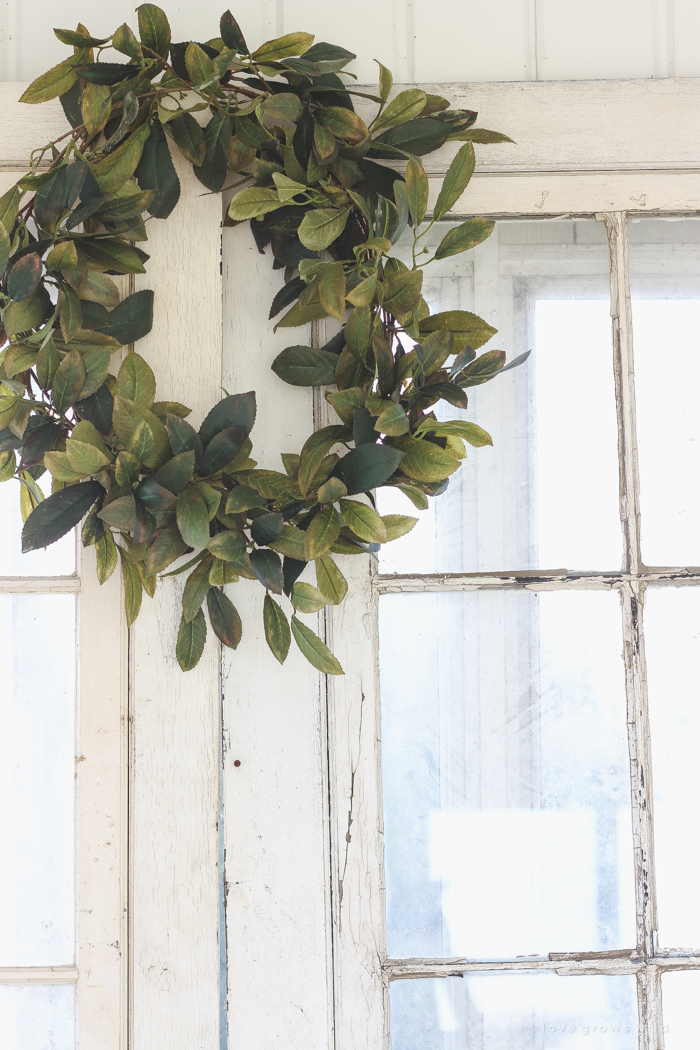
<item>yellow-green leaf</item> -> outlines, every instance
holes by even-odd
[[[443,180],[433,213],[435,221],[441,219],[456,203],[466,188],[473,174],[475,167],[475,157],[474,148],[471,142],[467,142],[456,154]]]
[[[46,102],[63,94],[69,90],[76,81],[76,75],[73,68],[75,64],[84,60],[84,50],[77,55],[73,55],[44,73],[30,84],[20,98],[20,102],[35,104]]]
[[[103,192],[108,193],[116,193],[132,176],[141,158],[145,142],[150,132],[149,124],[145,123],[138,128],[124,143],[97,164],[93,170],[93,174]]]
[[[313,43],[315,37],[311,34],[300,32],[294,32],[264,43],[253,53],[252,58],[259,63],[266,63],[275,62],[287,57],[303,55]]]
[[[344,499],[340,500],[340,508],[343,518],[351,530],[361,539],[369,542],[384,543],[387,538],[385,526],[377,512],[367,505],[359,501]]]
[[[292,630],[296,642],[300,650],[307,660],[316,668],[323,673],[328,674],[340,675],[344,674],[342,667],[337,659],[321,639],[295,616],[292,616]]]
[[[263,616],[265,635],[268,646],[280,664],[283,664],[287,656],[291,640],[290,628],[284,612],[276,601],[266,594],[264,601]]]
[[[412,516],[395,514],[381,516],[386,529],[386,538],[387,542],[394,540],[406,534],[412,530],[419,520]]]
[[[188,623],[182,618],[179,630],[176,647],[176,655],[179,665],[183,671],[188,671],[195,667],[201,657],[206,640],[207,628],[203,612],[200,608],[192,621]]]
[[[326,553],[335,541],[340,531],[340,522],[336,511],[333,505],[329,503],[314,517],[306,531],[305,552],[306,560],[312,560]]]
[[[124,590],[124,596],[127,625],[131,626],[137,617],[141,606],[143,589],[139,572],[135,565],[128,558],[125,551],[121,546],[116,546],[121,562]]]

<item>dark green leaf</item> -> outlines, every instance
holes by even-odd
[[[130,560],[122,547],[117,546],[118,551],[121,562],[124,590],[125,609],[127,625],[131,626],[136,619],[140,610],[142,599],[143,587],[138,569]]]
[[[457,202],[466,188],[473,174],[475,167],[475,157],[473,145],[468,141],[455,155],[443,180],[433,212],[436,221],[442,218]]]
[[[22,549],[23,553],[50,545],[67,533],[80,521],[100,495],[104,493],[102,486],[96,481],[86,481],[60,490],[39,503],[27,518],[22,531]]]
[[[275,542],[281,534],[285,523],[281,513],[265,513],[254,519],[250,529],[251,538],[259,545],[262,546]]]
[[[118,498],[106,506],[99,512],[98,516],[109,525],[119,530],[128,531],[133,530],[136,518],[136,504],[133,495],[126,495]]]
[[[187,421],[172,413],[168,413],[166,417],[166,426],[171,448],[175,456],[185,452],[191,451],[195,453],[199,439],[195,430]]]
[[[145,289],[136,292],[126,298],[113,309],[109,316],[109,323],[100,330],[118,340],[123,346],[137,341],[150,332],[153,324],[153,302],[154,294],[152,290]]]
[[[205,418],[199,430],[199,435],[205,444],[211,441],[213,437],[225,429],[239,427],[243,429],[247,438],[255,422],[256,410],[255,392],[251,391],[243,394],[230,395],[218,402]]]
[[[205,618],[201,608],[192,621],[188,623],[183,617],[179,628],[176,649],[176,655],[179,665],[183,671],[188,671],[194,668],[201,658],[206,640],[207,631]]]
[[[47,422],[39,425],[27,436],[22,447],[22,455],[20,465],[20,471],[43,462],[44,453],[52,449],[60,435],[61,429],[59,423]]]
[[[42,265],[39,256],[35,253],[31,253],[19,259],[11,268],[7,277],[7,292],[11,299],[17,302],[25,301],[36,289],[41,279]]]
[[[160,485],[154,478],[144,478],[136,491],[138,498],[149,511],[156,512],[168,510],[172,509],[176,503],[176,496],[169,490]]]
[[[135,173],[138,183],[142,190],[153,190],[156,194],[148,206],[150,214],[158,218],[166,218],[173,210],[180,196],[180,183],[171,157],[166,135],[160,120],[153,120],[151,127],[151,133],[145,144],[141,158]]]
[[[207,593],[207,606],[212,627],[218,638],[226,645],[231,648],[236,649],[242,637],[242,624],[241,619],[234,605],[224,593],[213,587]]]
[[[84,385],[86,377],[86,370],[83,356],[76,349],[67,353],[57,370],[55,375],[52,396],[53,405],[59,413],[63,414],[76,402]]]
[[[227,10],[221,17],[220,22],[220,29],[221,37],[226,47],[235,50],[241,54],[248,54],[249,51],[239,25],[231,12]]]
[[[213,437],[206,446],[198,472],[203,477],[207,477],[218,472],[239,453],[247,437],[246,431],[241,427],[235,426],[224,429]]]
[[[431,117],[415,119],[386,131],[374,140],[371,150],[373,155],[397,160],[397,152],[421,156],[436,150],[446,142],[451,130],[449,124]],[[392,147],[391,149],[382,149],[382,145]]]
[[[185,585],[182,601],[184,620],[189,623],[195,616],[199,610],[206,596],[210,586],[209,581],[209,571],[213,562],[211,555],[207,555],[197,566],[189,576]]]
[[[192,114],[184,113],[170,121],[170,126],[174,140],[180,151],[189,162],[196,166],[203,165],[206,151],[204,132]]]
[[[195,464],[195,455],[194,450],[179,453],[162,465],[155,475],[155,480],[158,484],[171,493],[178,494],[184,489],[191,480]]]
[[[110,37],[104,38],[95,38],[86,33],[77,32],[58,28],[54,28],[53,32],[60,41],[68,45],[80,48],[85,48],[100,47],[109,42]]]
[[[74,67],[78,77],[85,82],[100,85],[114,85],[132,76],[135,71],[134,65],[104,62],[98,62],[78,65]]]
[[[468,311],[458,310],[451,310],[432,315],[420,321],[420,334],[441,330],[446,330],[462,334],[470,346],[478,349],[498,332],[480,317]]]
[[[403,453],[387,445],[373,444],[365,444],[353,450],[341,460],[342,476],[350,495],[362,492],[367,492],[381,485],[393,474],[403,457]]]
[[[66,118],[73,129],[83,122],[81,107],[81,90],[79,81],[76,79],[68,90],[61,94],[59,100],[62,106]]]
[[[298,276],[282,286],[273,299],[268,317],[271,319],[281,312],[281,310],[290,305],[296,300],[306,287],[305,282]]]
[[[202,164],[193,168],[195,175],[207,188],[215,192],[220,191],[224,184],[228,168],[227,167],[226,155],[233,131],[233,122],[231,117],[218,110],[211,119],[204,130],[205,154]]]
[[[250,563],[256,577],[262,585],[274,593],[281,594],[283,589],[283,581],[282,566],[280,558],[275,552],[269,549],[255,549],[250,554]]]
[[[272,370],[285,382],[291,385],[302,386],[317,386],[335,383],[335,371],[338,359],[335,354],[305,346],[293,346],[285,349],[273,361]]]
[[[150,575],[160,572],[186,552],[187,545],[182,538],[176,525],[172,525],[161,532],[149,549],[146,561],[146,571]]]
[[[263,614],[265,635],[268,646],[278,661],[283,664],[287,656],[291,640],[290,628],[286,616],[278,604],[267,594],[264,600]]]
[[[113,405],[113,396],[105,383],[95,393],[84,399],[77,402],[75,406],[81,417],[92,422],[99,432],[104,435],[108,435],[112,427]]]
[[[297,617],[293,616],[291,621],[292,631],[296,642],[303,655],[314,667],[323,673],[340,675],[344,674],[342,667],[336,658],[321,639],[307,626],[300,621]]]

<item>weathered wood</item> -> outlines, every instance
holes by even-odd
[[[177,1045],[212,1050],[219,1046],[218,847],[219,779],[219,655],[217,641],[210,637],[199,666],[183,675],[174,657],[184,576],[160,581],[153,601],[144,596],[141,614],[131,633],[131,661],[132,775],[130,793],[131,829],[132,1041],[133,1050],[166,1050]],[[147,276],[136,278],[136,286],[155,289],[154,330],[137,345],[157,376],[159,399],[187,401],[195,427],[221,396],[221,352],[220,197],[206,193],[188,166],[176,159],[182,190],[177,208],[165,223],[154,219],[148,224],[150,261]]]

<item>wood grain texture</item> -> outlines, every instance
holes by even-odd
[[[306,662],[292,642],[287,662],[281,668],[265,644],[262,621],[263,590],[256,582],[243,580],[226,588],[243,620],[243,638],[237,651],[223,650],[224,776],[228,965],[229,1045],[250,1050],[326,1050],[332,1043],[328,994],[328,875],[325,842],[327,824],[324,786],[326,754],[320,675]],[[271,361],[286,345],[309,342],[309,327],[273,332],[268,316],[270,301],[282,283],[282,273],[271,269],[271,255],[259,255],[248,227],[224,230],[224,386],[233,393],[256,389],[259,415],[252,433],[253,455],[261,467],[283,470],[280,452],[298,452],[313,429],[312,392],[283,384],[270,370]],[[293,611],[286,597],[275,596],[288,615]],[[305,617],[307,624],[317,631],[317,617]],[[311,568],[304,577],[314,581]]]
[[[152,602],[145,596],[141,614],[131,633],[131,688],[132,748],[131,823],[132,1043],[133,1050],[169,1050],[175,1045],[200,1050],[217,1050],[219,1035],[218,866],[219,753],[219,647],[211,637],[196,669],[183,675],[174,657],[184,576],[161,581]],[[155,219],[148,223],[150,261],[147,276],[136,279],[136,286],[155,289],[154,331],[139,342],[138,349],[157,374],[159,399],[185,400],[193,411],[190,418],[195,427],[220,397],[221,355],[220,197],[206,193],[189,168],[176,160],[182,188],[181,199],[167,223]]]

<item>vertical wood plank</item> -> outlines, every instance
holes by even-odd
[[[160,581],[153,602],[145,596],[141,614],[131,633],[131,716],[133,720],[131,801],[132,835],[131,913],[132,1050],[170,1050],[174,1047],[217,1050],[219,1035],[218,873],[219,751],[219,651],[211,636],[196,669],[183,675],[174,657],[183,577]],[[155,290],[154,328],[137,346],[157,375],[159,400],[184,400],[193,410],[190,420],[196,426],[220,397],[221,355],[220,196],[208,194],[187,165],[175,158],[182,189],[180,201],[166,223],[154,220],[148,223],[150,263],[147,277],[137,278],[136,286]]]
[[[101,588],[96,575],[94,547],[82,551],[79,626],[79,753],[77,770],[78,784],[78,965],[80,974],[78,988],[80,1050],[119,1050],[126,1047],[128,822],[127,753],[128,746],[126,652],[126,628],[123,611],[121,582],[117,573]]]
[[[226,588],[243,619],[243,638],[237,651],[223,650],[224,752],[224,823],[226,858],[228,970],[229,1045],[250,1050],[327,1050],[332,1044],[328,989],[328,877],[325,845],[327,822],[324,785],[326,752],[319,674],[306,662],[292,642],[287,662],[281,668],[265,644],[262,621],[263,590],[257,582],[243,580]],[[313,429],[312,392],[283,384],[270,370],[271,361],[284,346],[309,342],[309,328],[282,330],[275,336],[268,315],[271,299],[282,283],[282,272],[272,270],[270,253],[260,256],[247,226],[224,230],[224,386],[232,392],[257,391],[258,421],[252,433],[253,455],[261,467],[282,470],[280,452],[298,452]],[[285,597],[276,597],[289,616],[292,607]],[[316,616],[305,621],[317,631]],[[314,579],[310,568],[303,578]]]

